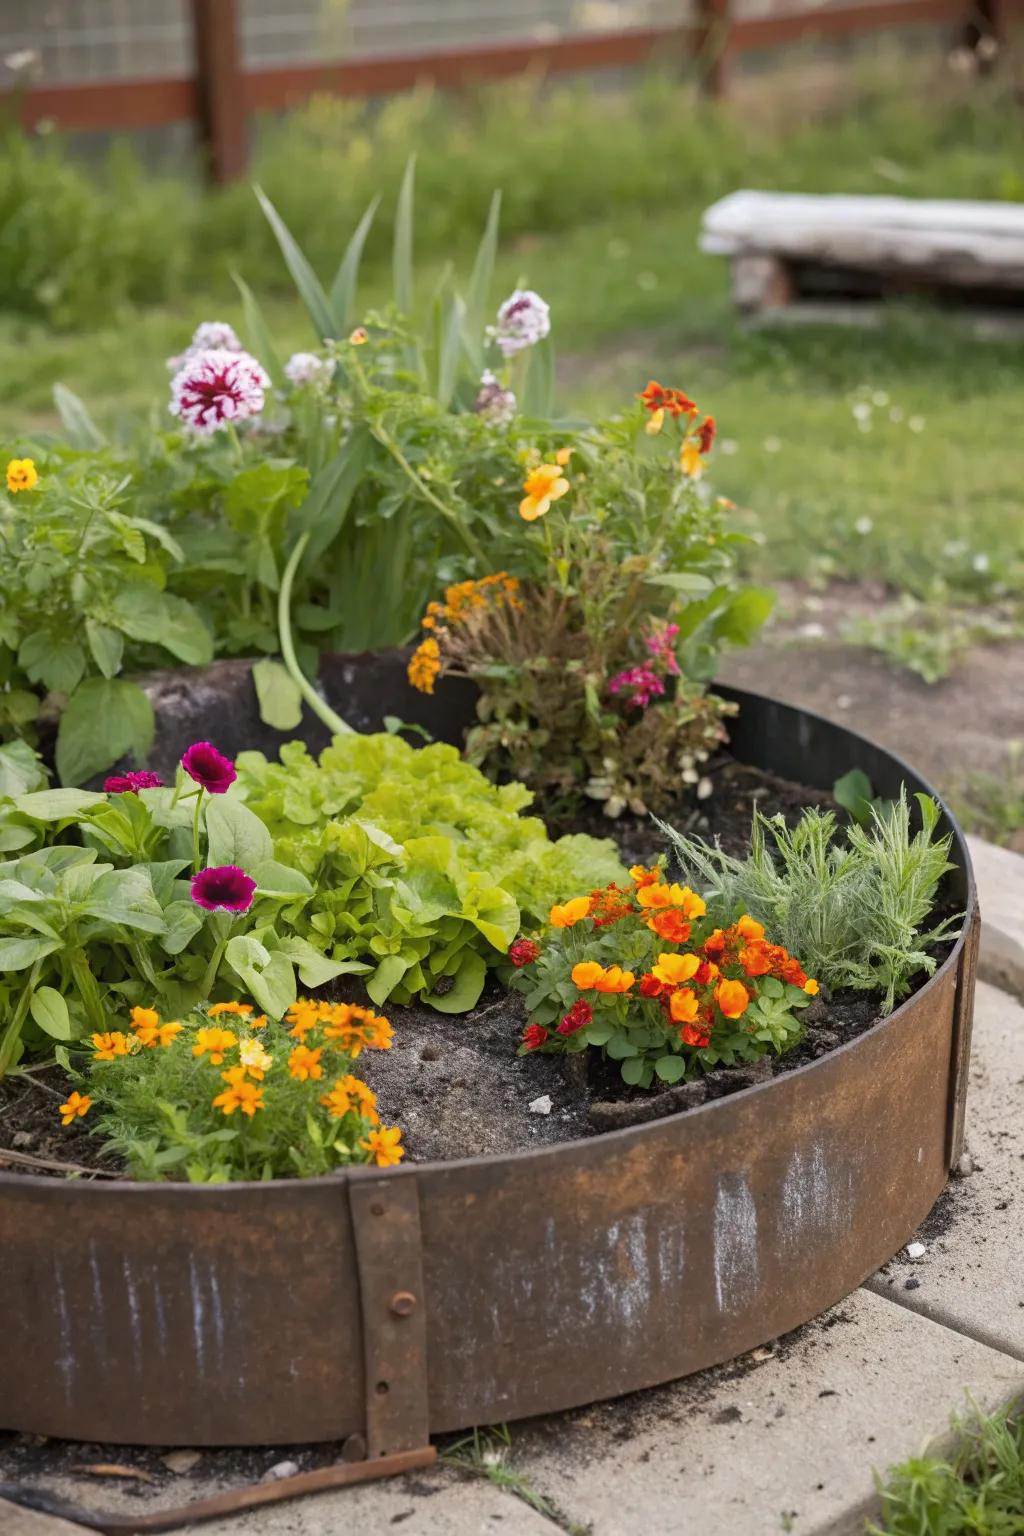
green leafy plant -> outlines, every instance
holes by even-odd
[[[779,1054],[796,1043],[801,1033],[799,1014],[819,988],[786,949],[766,942],[764,928],[744,914],[724,928],[715,925],[724,908],[709,908],[690,888],[666,883],[657,867],[631,869],[633,889],[613,884],[553,907],[542,943],[523,937],[510,949],[511,985],[522,994],[531,1020],[519,1051],[575,1054],[596,1046],[619,1066],[625,1083],[643,1088],[680,1082],[688,1075],[717,1066],[755,1061],[771,1050]]]
[[[911,832],[911,809],[904,789],[884,815],[872,808],[870,826],[851,825],[844,837],[837,837],[835,814],[810,807],[792,829],[781,816],[766,818],[755,810],[749,855],[740,859],[663,826],[685,878],[702,891],[709,903],[734,911],[744,911],[765,925],[787,947],[796,948],[814,975],[826,985],[881,993],[886,1013],[909,991],[912,978],[922,970],[931,975],[937,963],[930,951],[956,933],[961,917],[948,917],[929,927],[942,876],[949,870],[950,836],[935,837],[941,809],[930,796],[915,795],[921,827]]]
[[[352,1071],[363,1049],[389,1049],[392,1034],[387,1020],[352,1005],[297,1002],[284,1022],[258,1015],[251,1005],[232,1001],[166,1024],[154,1008],[133,1008],[130,1027],[92,1035],[93,1054],[85,1064],[68,1063],[72,1077],[87,1090],[71,1093],[60,1110],[65,1125],[89,1115],[88,1125],[135,1178],[205,1182],[318,1176],[350,1163],[396,1164],[404,1154],[398,1129],[381,1127],[374,1094]]]
[[[919,1455],[891,1469],[879,1487],[881,1510],[878,1520],[867,1525],[869,1536],[1020,1536],[1024,1522],[1024,1423],[1019,1401],[989,1415],[974,1407],[953,1424],[957,1443],[948,1456]]]
[[[309,882],[311,898],[288,915],[297,936],[335,963],[361,962],[369,995],[376,1002],[421,1000],[444,1012],[464,1012],[478,1001],[488,966],[498,965],[522,925],[536,926],[551,905],[582,879],[599,883],[622,873],[613,844],[577,835],[551,842],[541,821],[520,815],[533,798],[521,784],[493,785],[450,746],[438,744],[415,749],[396,735],[340,736],[314,761],[300,742],[282,747],[278,765],[253,752],[238,756],[239,785],[247,805],[274,838],[274,857]]]

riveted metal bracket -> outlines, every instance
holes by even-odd
[[[366,1406],[365,1456],[368,1461],[426,1448],[429,1444],[429,1410],[427,1380],[426,1326],[418,1184],[414,1168],[386,1173],[350,1171],[348,1193],[354,1235],[361,1298]],[[347,1455],[358,1457],[361,1446],[353,1445]]]
[[[948,1120],[947,1127],[947,1165],[951,1170],[956,1167],[963,1150],[972,1038],[974,995],[981,925],[980,913],[975,899],[969,928],[966,935],[959,968],[954,1009]]]

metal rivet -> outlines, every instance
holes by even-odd
[[[342,1445],[341,1456],[345,1463],[358,1462],[366,1459],[367,1449],[365,1438],[361,1434],[355,1433],[346,1438]]]
[[[380,1216],[385,1213],[385,1209],[383,1205],[379,1203],[375,1203],[370,1207],[371,1213],[376,1216]]]
[[[392,1297],[389,1305],[392,1313],[398,1317],[406,1317],[412,1313],[416,1305],[416,1298],[413,1293],[406,1291],[399,1291]]]

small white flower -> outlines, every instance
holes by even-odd
[[[183,353],[167,359],[168,370],[175,374],[179,372],[185,363],[202,352],[210,350],[220,350],[240,354],[245,350],[233,327],[226,322],[210,321],[198,325],[188,346]]]
[[[868,516],[862,516],[855,521],[854,525],[855,531],[859,534],[863,536],[870,534],[874,527],[873,520]]]
[[[296,387],[313,384],[326,383],[333,374],[335,366],[334,360],[322,358],[315,353],[305,352],[297,352],[290,357],[284,368],[285,377]]]
[[[488,328],[488,336],[493,339],[504,356],[508,357],[539,342],[550,333],[550,307],[535,291],[516,289],[499,307],[496,326]]]
[[[889,396],[885,391],[880,390],[873,392],[871,398],[872,404],[882,409],[889,404]]]
[[[870,421],[872,412],[872,407],[870,403],[866,401],[858,401],[852,407],[852,414],[859,422]]]
[[[990,558],[986,553],[982,552],[975,555],[972,560],[972,566],[975,571],[979,573],[984,573],[988,571],[990,567]]]
[[[925,426],[925,420],[922,416],[916,415],[910,417],[907,423],[909,430],[915,433],[919,433],[923,431]]]
[[[967,551],[967,545],[965,541],[961,540],[950,540],[945,543],[942,549],[942,553],[945,558],[951,559],[956,559],[964,555]]]
[[[511,390],[504,388],[491,370],[485,370],[481,377],[478,393],[474,402],[474,411],[495,426],[500,427],[507,426],[514,418],[517,408],[516,396]]]

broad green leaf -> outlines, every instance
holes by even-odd
[[[287,865],[269,859],[256,864],[248,872],[257,883],[260,894],[279,896],[313,895],[314,886],[302,872]]]
[[[262,364],[276,385],[280,385],[284,377],[282,365],[273,343],[265,318],[252,290],[237,272],[232,271],[231,275],[242,299],[246,333],[252,352]]]
[[[320,341],[337,337],[342,328],[334,316],[328,296],[304,254],[274,206],[258,185],[254,190],[261,207],[274,233],[288,269],[310,317]]]
[[[708,577],[697,572],[679,571],[659,574],[646,577],[646,584],[665,587],[682,592],[698,594],[706,594],[712,587],[713,583]]]
[[[623,1060],[637,1055],[637,1049],[623,1032],[617,1031],[609,1040],[606,1045],[606,1050],[609,1057],[615,1060]]]
[[[355,319],[355,298],[362,252],[380,200],[379,195],[372,200],[349,241],[338,268],[330,292],[330,301],[333,312],[341,329],[347,331]]]
[[[606,1044],[615,1032],[614,1026],[610,1024],[594,1022],[586,1027],[585,1034],[588,1043],[598,1046]]]
[[[58,938],[34,937],[0,937],[0,972],[24,970],[33,965],[36,961],[62,947],[62,940]]]
[[[86,634],[91,654],[100,672],[107,678],[114,677],[121,669],[124,647],[124,636],[120,631],[90,618],[86,620]]]
[[[853,768],[836,780],[833,786],[833,795],[837,803],[857,821],[863,824],[869,823],[871,818],[871,805],[873,797],[873,788],[870,778],[862,769]]]
[[[248,871],[273,857],[273,839],[265,824],[243,802],[224,796],[209,799],[206,809],[207,861],[211,867],[234,865]]]
[[[292,732],[300,728],[302,717],[302,697],[297,685],[282,663],[275,659],[265,658],[253,663],[252,674],[257,696],[261,720],[275,730]]]
[[[159,645],[189,665],[206,665],[213,659],[212,637],[193,605],[182,598],[156,589],[144,583],[136,583],[121,589],[111,606],[110,617],[112,623],[133,639]]]
[[[16,797],[22,794],[42,788],[47,783],[47,775],[39,756],[26,741],[14,740],[0,745],[0,796]]]
[[[143,759],[153,742],[154,716],[150,700],[137,684],[121,679],[91,678],[80,684],[62,714],[58,730],[55,756],[58,774],[63,784],[76,784],[108,768],[124,755],[130,754],[137,760]]]
[[[372,1001],[378,1006],[382,1005],[398,985],[409,968],[410,963],[398,955],[386,956],[366,983],[366,989]]]
[[[437,990],[423,994],[421,1001],[440,1012],[452,1014],[465,1012],[474,1007],[480,996],[486,979],[486,965],[483,957],[474,951],[464,950],[451,987],[446,991]]]
[[[552,413],[554,394],[554,350],[549,336],[540,341],[530,349],[527,359],[524,382],[519,404],[521,413],[524,417],[546,420]]]
[[[239,935],[229,940],[225,952],[225,959],[259,1008],[275,1019],[279,1019],[295,1001],[297,994],[294,971],[290,959],[281,951],[270,952],[259,941],[250,936]]]
[[[107,803],[104,793],[71,788],[63,788],[38,791],[16,797],[15,807],[21,813],[38,821],[49,822],[77,818],[94,808]]]
[[[163,949],[169,955],[177,955],[183,951],[203,926],[204,920],[202,912],[193,902],[183,900],[170,903],[164,910],[164,931],[160,941]]]
[[[30,1013],[35,1023],[49,1036],[60,1041],[69,1041],[73,1036],[73,1029],[67,1005],[61,993],[48,986],[43,986],[34,991],[30,1004]]]
[[[91,887],[84,909],[89,915],[117,925],[135,928],[151,933],[161,933],[164,926],[163,911],[154,894],[148,870],[143,866],[119,870],[111,870],[99,876]]]
[[[53,399],[60,420],[71,446],[79,450],[101,449],[106,443],[106,439],[93,422],[86,407],[80,398],[64,385],[58,382],[53,386]]]
[[[81,647],[73,641],[57,639],[50,633],[40,631],[26,637],[18,651],[18,662],[32,682],[40,683],[49,691],[71,694],[77,686],[85,672],[85,657]]]
[[[314,476],[309,493],[298,512],[295,525],[298,533],[309,531],[310,539],[303,559],[306,570],[320,558],[338,536],[345,522],[352,500],[362,480],[374,443],[372,435],[366,428],[357,428],[349,438],[342,450]]]
[[[621,1073],[623,1081],[630,1085],[636,1085],[640,1083],[644,1075],[645,1064],[643,1058],[636,1056],[622,1060]]]
[[[658,1078],[665,1083],[672,1084],[678,1082],[684,1077],[686,1070],[686,1064],[683,1058],[677,1055],[670,1054],[658,1059],[654,1065],[654,1071]]]
[[[343,974],[367,974],[372,968],[368,963],[352,960],[331,960],[306,940],[296,936],[289,936],[280,941],[281,950],[296,966],[302,984],[309,988],[317,988]]]
[[[715,620],[712,629],[715,638],[739,645],[749,645],[771,613],[775,603],[775,594],[771,589],[750,587],[737,593]]]
[[[415,156],[410,156],[406,166],[401,185],[396,210],[393,250],[393,280],[395,305],[400,314],[407,318],[412,315],[414,298],[412,257],[413,239]]]

